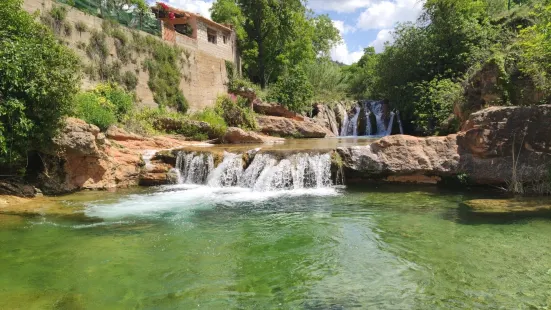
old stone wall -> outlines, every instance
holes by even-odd
[[[181,67],[182,77],[180,87],[188,101],[190,106],[190,111],[195,111],[214,104],[218,95],[227,93],[227,88],[225,84],[227,82],[225,60],[234,61],[230,56],[216,57],[200,51],[197,43],[189,42],[185,44],[177,44],[186,50],[186,65]],[[83,61],[84,66],[93,66],[85,51],[85,47],[89,40],[93,31],[102,32],[103,19],[91,15],[67,6],[68,12],[65,22],[72,26],[72,32],[68,34],[64,33],[59,35],[61,40],[77,53]],[[149,107],[157,107],[153,95],[148,85],[149,75],[142,65],[147,55],[133,50],[130,62],[121,64],[120,73],[130,72],[135,74],[138,80],[136,93],[140,106]],[[30,13],[38,12],[47,12],[55,5],[64,5],[50,0],[24,0],[23,8]],[[107,63],[119,62],[120,58],[116,51],[114,39],[108,36],[106,41],[109,49]],[[91,79],[86,73],[83,78],[82,90],[87,90],[95,87],[100,81]],[[75,29],[76,22],[83,22],[88,30],[80,33]],[[140,36],[149,36],[167,44],[172,44],[147,33],[139,31]],[[121,26],[121,30],[130,38],[135,30],[131,30]],[[220,33],[220,43],[223,40]]]

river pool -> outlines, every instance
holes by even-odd
[[[182,184],[171,186],[114,193],[81,193],[54,199],[71,213],[67,215],[24,217],[0,214],[0,309],[363,309],[547,309],[551,304],[551,223],[547,218],[489,218],[472,215],[461,205],[466,199],[493,197],[492,193],[461,193],[421,187],[395,188],[390,186],[334,187],[266,192],[234,187],[226,188]]]

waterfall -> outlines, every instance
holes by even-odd
[[[366,108],[365,107],[366,119],[366,135],[371,136],[369,135],[373,135],[372,130],[371,116],[371,112]]]
[[[348,123],[347,126],[346,134],[344,135],[348,135],[357,136],[358,128],[358,120],[360,113],[361,108],[357,106],[356,105],[354,114],[353,116]]]
[[[214,168],[214,159],[212,155],[213,154],[192,152],[189,153],[179,152],[176,161],[176,171],[178,175],[178,183],[183,184],[201,184],[206,182],[208,176]]]
[[[365,110],[366,124],[365,123],[366,128],[365,132],[367,136],[383,136],[392,134],[392,127],[396,117],[400,128],[400,132],[403,133],[402,124],[398,111],[389,113],[385,110],[389,107],[384,101],[377,101],[367,100],[360,103],[362,108]],[[361,108],[356,105],[354,116],[349,119],[347,114],[345,117],[345,123],[343,120],[343,126],[341,130],[340,136],[348,136],[350,135],[357,136],[358,130],[358,119],[360,114]],[[375,124],[373,124],[372,116],[374,117]]]
[[[341,126],[341,131],[340,136],[347,136],[348,125],[349,123],[349,118],[347,113],[344,113],[344,114]]]
[[[382,135],[386,133],[386,127],[384,121],[383,105],[382,102],[369,102],[372,113],[374,113],[376,121],[377,132],[374,134],[381,135]]]
[[[404,134],[402,123],[399,111],[396,111],[396,115],[398,122],[399,126],[400,134]]]
[[[213,169],[214,163],[213,156],[194,152],[179,152],[177,159],[177,169],[181,176],[179,183],[203,184],[213,187],[237,187],[249,188],[255,191],[267,191],[330,187],[333,183],[331,179],[331,154],[309,154],[305,153],[291,154],[283,157],[265,153],[256,154],[247,168],[243,168],[244,163],[242,154],[225,153],[222,163]]]
[[[392,112],[390,114],[390,119],[385,132],[387,136],[388,135],[391,135],[393,127],[394,120],[395,114],[396,113]]]

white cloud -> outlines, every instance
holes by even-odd
[[[360,59],[363,54],[363,50],[353,51],[355,52],[350,52],[346,43],[341,43],[335,47],[331,50],[331,58],[336,61],[349,65],[356,62]]]
[[[393,27],[397,22],[415,21],[419,16],[423,8],[424,0],[404,0],[388,1],[389,0],[376,3],[366,8],[364,12],[361,13],[356,27],[367,30],[372,29],[387,29]]]
[[[210,11],[209,11],[213,4],[213,1],[197,0],[168,0],[167,4],[176,8],[179,8],[190,12],[197,13],[205,17],[210,18]]]
[[[383,51],[385,43],[388,42],[392,44],[394,40],[393,33],[393,29],[383,29],[378,32],[376,39],[369,44],[369,46],[373,46],[374,47],[376,52],[379,53]]]
[[[316,11],[335,11],[341,13],[350,13],[356,11],[357,9],[369,7],[373,2],[377,2],[377,0],[373,1],[374,0],[309,0],[307,6]]]
[[[333,25],[338,29],[340,33],[343,38],[343,42],[340,43],[331,50],[331,58],[334,60],[348,65],[358,61],[363,54],[363,50],[352,52],[349,51],[346,41],[344,39],[344,34],[346,33],[355,31],[355,27],[344,24],[344,21],[337,20],[333,20]]]
[[[349,33],[356,31],[356,28],[353,26],[345,24],[345,22],[340,20],[332,20],[334,27],[339,30],[341,36],[341,38],[344,34]]]

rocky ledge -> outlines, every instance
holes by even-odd
[[[436,183],[450,178],[477,184],[504,186],[513,183],[524,184],[526,191],[531,191],[530,187],[549,185],[549,169],[551,165],[551,104],[532,107],[492,107],[472,114],[460,133],[443,137],[433,137],[423,138],[400,135],[385,137],[367,146],[342,147],[337,150],[342,159],[344,171],[349,181],[376,180],[400,182]]]

